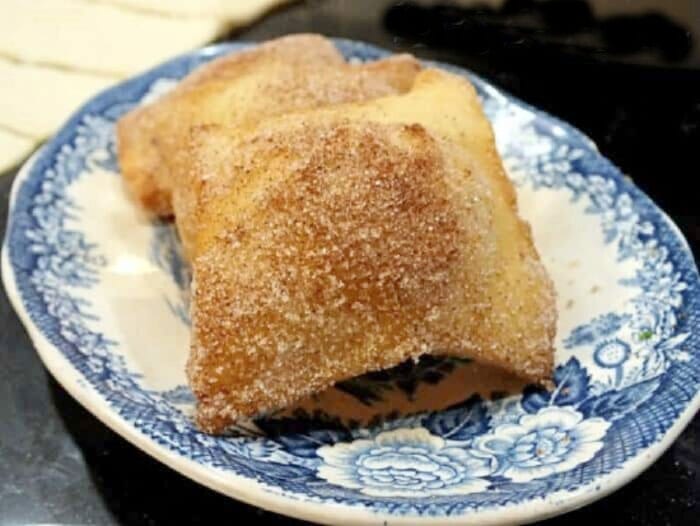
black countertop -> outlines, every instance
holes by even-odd
[[[368,41],[389,48],[467,66],[512,93],[576,125],[593,138],[603,152],[661,205],[680,226],[697,257],[700,246],[700,221],[693,181],[700,165],[700,1],[560,1],[508,0],[433,7],[427,2],[388,2],[369,0],[306,1],[278,11],[248,29],[229,38],[261,40],[292,32],[308,31]],[[137,450],[79,406],[46,372],[4,294],[0,294],[0,524],[126,524],[131,525],[198,524],[300,523],[236,502],[195,484]],[[700,420],[697,416],[675,444],[645,473],[620,491],[586,508],[546,522],[551,525],[596,523],[636,525],[696,525],[700,516]],[[13,175],[0,176],[0,233],[4,233],[9,191]]]

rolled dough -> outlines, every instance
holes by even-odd
[[[214,17],[225,20],[230,23],[236,25],[245,24],[260,16],[272,8],[294,0],[201,0],[197,1],[187,0],[92,0],[90,1],[112,4],[139,10],[177,16]]]
[[[223,21],[212,18],[187,18],[165,17],[156,14],[123,9],[116,6],[79,0],[1,0],[0,5],[3,13],[0,19],[0,54],[22,61],[36,62],[86,71],[115,75],[129,75],[145,69],[177,54],[199,46],[214,39],[226,26]]]
[[[92,96],[115,82],[118,78],[64,70],[38,65],[16,63],[0,58],[0,76],[3,80],[0,84],[0,124],[36,138],[43,138],[51,134],[83,103]]]
[[[35,146],[38,141],[15,134],[0,127],[0,174],[8,170],[28,155]]]

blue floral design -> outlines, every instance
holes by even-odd
[[[595,362],[599,367],[614,370],[615,374],[615,382],[618,386],[623,380],[623,366],[630,356],[630,345],[619,339],[605,341],[598,345],[594,352],[593,357]]]
[[[497,457],[501,465],[500,473],[505,477],[516,482],[523,482],[570,470],[578,465],[589,461],[603,446],[603,439],[610,423],[601,418],[593,418],[585,419],[581,413],[569,407],[559,407],[554,406],[543,408],[535,414],[525,414],[514,424],[505,424],[498,427],[489,434],[476,438],[474,445],[477,451]]]
[[[628,358],[630,354],[630,346],[622,340],[616,339],[615,340],[605,341],[596,348],[594,355],[594,359],[597,365],[604,368],[616,368],[622,365]]]
[[[489,455],[477,456],[473,452],[457,447],[450,447],[444,439],[431,434],[423,428],[402,429],[381,433],[373,439],[362,439],[349,443],[342,443],[319,448],[318,454],[324,461],[319,470],[319,477],[339,486],[358,490],[363,494],[380,497],[406,497],[419,498],[428,495],[462,495],[485,490],[490,485],[486,478],[495,471],[495,459]]]
[[[535,413],[543,407],[552,405],[575,406],[585,399],[590,393],[590,374],[580,363],[577,358],[572,358],[565,364],[556,367],[553,377],[556,386],[554,390],[550,391],[539,388],[532,388],[526,389],[521,402],[522,408],[529,413]]]
[[[595,343],[614,334],[621,329],[631,316],[626,314],[612,313],[607,313],[586,324],[578,327],[572,331],[570,335],[565,339],[564,344],[567,348],[572,348]]]
[[[635,295],[622,309],[605,314],[575,329],[565,340],[566,351],[574,354],[556,368],[554,392],[530,390],[522,398],[514,397],[495,402],[471,401],[442,412],[378,423],[377,428],[348,430],[325,428],[268,436],[251,424],[230,437],[211,437],[198,432],[188,416],[189,393],[185,387],[159,393],[144,389],[138,376],[126,364],[115,343],[103,330],[89,298],[105,263],[98,242],[72,226],[83,211],[71,197],[71,184],[98,168],[115,172],[113,123],[121,114],[203,62],[247,45],[233,44],[183,56],[103,94],[81,109],[43,150],[25,176],[19,176],[5,246],[15,286],[33,325],[115,412],[154,444],[174,454],[226,473],[236,474],[284,498],[308,502],[339,503],[373,511],[381,515],[454,516],[503,507],[518,507],[525,512],[531,502],[554,492],[575,493],[601,483],[661,440],[689,406],[697,407],[700,384],[699,324],[700,287],[694,261],[683,239],[660,211],[595,150],[591,142],[577,130],[506,95],[470,74],[498,134],[499,122],[517,129],[516,140],[498,144],[506,164],[519,185],[565,192],[598,219],[606,242],[616,250],[618,259],[634,263],[634,275],[622,281]],[[629,357],[617,366],[621,377],[613,384],[603,382],[609,358],[596,363],[595,351],[604,343],[618,340],[629,346]],[[405,490],[405,496],[380,496],[384,474],[366,455],[381,450],[388,472]],[[363,44],[338,40],[337,45],[346,56],[366,60],[385,56],[385,52]],[[421,471],[428,465],[436,467],[431,480]],[[170,272],[177,260],[162,258]],[[409,465],[413,455],[428,463]],[[350,470],[362,456],[362,470]],[[440,65],[457,73],[467,74],[458,68]],[[420,498],[412,491],[422,483]]]

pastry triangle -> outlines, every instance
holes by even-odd
[[[470,82],[460,77],[432,69],[417,74],[409,91],[371,100],[285,114],[246,125],[195,128],[184,152],[190,161],[181,188],[191,196],[188,211],[177,217],[179,229],[188,229],[192,267],[192,345],[187,377],[198,400],[197,422],[207,432],[220,433],[237,419],[288,406],[339,381],[428,353],[470,358],[503,368],[534,382],[544,383],[551,377],[556,316],[554,289],[534,247],[529,226],[518,217],[516,198],[496,150],[493,133]]]
[[[118,153],[121,171],[130,194],[146,209],[157,215],[168,216],[173,214],[172,190],[181,171],[178,154],[193,126],[218,124],[245,127],[269,117],[297,110],[311,109],[330,104],[366,100],[407,90],[420,66],[413,57],[402,55],[364,64],[348,64],[330,41],[318,35],[293,35],[273,40],[246,51],[226,55],[197,69],[178,84],[176,88],[154,103],[135,109],[120,119],[117,125]]]

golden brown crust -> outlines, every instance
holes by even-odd
[[[196,284],[193,317],[193,347],[188,369],[190,381],[199,400],[198,420],[204,429],[216,431],[237,416],[283,406],[341,380],[370,370],[388,367],[437,346],[424,321],[454,295],[451,276],[461,260],[461,247],[469,240],[451,206],[438,144],[419,126],[360,125],[333,121],[327,125],[297,126],[256,136],[248,143],[252,156],[233,170],[269,173],[269,158],[278,157],[277,169],[289,168],[270,179],[232,218],[230,186],[226,185],[206,203],[204,223],[221,226],[208,246],[193,262]]]
[[[229,126],[246,126],[270,116],[337,103],[365,100],[407,90],[420,66],[412,56],[400,55],[368,64],[348,65],[330,41],[318,35],[293,35],[268,42],[250,50],[221,57],[199,68],[189,75],[172,91],[156,102],[133,110],[117,122],[118,156],[123,176],[130,194],[145,208],[156,215],[164,216],[173,215],[172,190],[177,178],[185,169],[181,164],[186,161],[179,153],[186,142],[191,126],[221,124]]]
[[[187,376],[198,399],[198,424],[207,432],[220,433],[238,418],[280,408],[347,377],[396,365],[405,359],[429,353],[469,357],[507,370],[534,382],[546,383],[552,372],[556,315],[553,287],[537,255],[528,225],[518,218],[516,194],[502,167],[490,126],[469,81],[441,71],[420,69],[414,58],[403,56],[364,65],[348,66],[329,42],[316,36],[297,36],[272,42],[246,53],[222,58],[195,72],[161,101],[130,113],[118,123],[119,159],[130,192],[150,211],[162,215],[175,211],[177,226],[193,266],[192,303],[193,336]]]
[[[545,382],[551,374],[556,317],[553,288],[533,246],[528,226],[517,218],[515,196],[496,153],[490,126],[481,112],[473,89],[463,80],[426,71],[418,76],[414,89],[406,95],[286,116],[264,122],[251,133],[216,127],[202,130],[190,153],[206,173],[196,206],[194,243],[193,340],[188,375],[199,401],[197,422],[208,432],[220,432],[237,418],[285,406],[336,381],[371,370],[382,369],[427,352],[469,357],[501,367],[536,382]],[[415,108],[429,96],[434,101],[429,112],[422,114]],[[409,114],[418,122],[404,124]],[[464,113],[452,119],[456,107]]]

